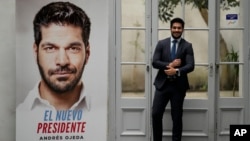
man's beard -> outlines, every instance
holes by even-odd
[[[182,35],[182,33],[178,36],[177,37],[173,35],[175,34],[171,33],[172,37],[175,39],[179,39]]]
[[[37,59],[39,71],[42,78],[47,86],[53,91],[58,94],[60,94],[73,90],[76,86],[80,80],[82,76],[83,71],[86,63],[84,62],[83,66],[78,74],[76,73],[78,72],[76,68],[70,68],[67,66],[63,67],[59,67],[59,68],[53,70],[49,70],[47,73],[48,75],[46,76],[45,72],[41,65],[40,64],[39,59]],[[62,86],[56,84],[56,82],[54,82],[48,78],[54,74],[55,73],[59,71],[66,71],[67,73],[76,74],[76,77],[70,82],[67,83],[69,84],[64,84],[66,85],[62,87]],[[58,83],[65,83],[66,80],[62,78],[60,79],[58,79],[56,80],[60,82]]]

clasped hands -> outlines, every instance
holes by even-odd
[[[176,59],[174,60],[170,63],[169,63],[168,67],[167,65],[165,71],[164,69],[165,74],[169,75],[170,76],[177,74],[176,73],[176,67],[180,66],[181,64],[181,59]]]

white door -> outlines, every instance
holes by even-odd
[[[183,141],[223,141],[229,140],[229,128],[231,124],[242,124],[249,123],[249,77],[249,27],[248,8],[250,4],[249,0],[234,1],[234,3],[228,3],[227,0],[222,1],[214,0],[204,1],[203,5],[198,9],[193,1],[181,0],[174,6],[174,0],[116,0],[110,3],[111,10],[110,11],[115,18],[112,18],[110,28],[114,28],[111,33],[110,46],[110,68],[109,75],[110,79],[109,86],[110,90],[109,107],[109,141],[148,141],[152,140],[151,118],[151,109],[154,92],[153,81],[157,70],[153,69],[151,65],[151,60],[154,49],[158,40],[170,36],[170,26],[168,17],[170,16],[183,18],[186,23],[183,37],[192,43],[194,50],[196,63],[194,72],[190,73],[189,77],[191,89],[188,92],[184,103],[183,124]],[[167,105],[163,121],[163,135],[164,141],[171,139],[171,135],[172,123],[170,115],[170,107]],[[164,7],[168,9],[164,12]],[[166,15],[164,23],[164,14]],[[169,7],[165,6],[173,4]]]
[[[149,132],[150,128],[150,94],[151,90],[150,81],[150,46],[151,42],[150,38],[150,17],[146,15],[148,15],[150,11],[150,3],[145,0],[117,0],[115,6],[116,4],[116,33],[116,42],[115,46],[116,52],[116,59],[115,63],[116,67],[115,76],[116,76],[115,83],[115,88],[116,104],[115,102],[116,111],[115,109],[116,115],[115,121],[116,139],[118,141],[125,141],[132,140],[141,141],[150,140],[150,136]]]
[[[229,141],[229,129],[230,125],[237,124],[249,124],[250,119],[249,118],[249,79],[249,50],[249,31],[250,33],[249,24],[249,8],[250,4],[249,0],[243,0],[235,2],[239,2],[233,8],[231,4],[226,1],[222,2],[226,8],[230,7],[230,9],[223,9],[218,6],[216,10],[219,16],[215,19],[219,19],[215,23],[219,29],[215,31],[215,35],[217,38],[215,41],[215,50],[216,54],[215,65],[216,69],[215,88],[215,93],[216,121],[216,135],[215,139],[218,141]],[[223,46],[226,46],[226,51],[223,51]],[[220,3],[216,1],[215,4],[217,5]]]

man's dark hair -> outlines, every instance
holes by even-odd
[[[171,20],[170,23],[170,27],[172,27],[174,23],[180,23],[182,26],[183,29],[185,25],[185,22],[180,18],[175,18]]]
[[[35,43],[38,47],[42,38],[41,29],[42,26],[47,27],[52,23],[60,25],[71,25],[79,27],[82,29],[82,35],[83,41],[86,47],[89,43],[90,29],[91,23],[89,18],[85,12],[80,8],[73,4],[69,2],[53,2],[41,8],[35,16],[33,23]]]

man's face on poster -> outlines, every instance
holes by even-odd
[[[83,41],[82,32],[81,28],[71,25],[58,25],[53,23],[46,27],[42,26],[41,31],[42,38],[38,48],[35,44],[34,49],[36,56],[39,69],[42,79],[49,88],[53,91],[57,93],[62,93],[67,92],[75,88],[75,87],[80,81],[86,63],[87,63],[89,55],[89,46],[86,47]]]

